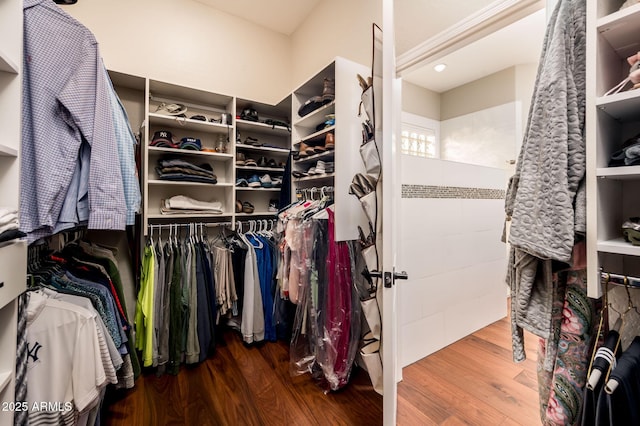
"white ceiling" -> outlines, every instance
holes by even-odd
[[[296,29],[306,18],[321,0],[263,0],[259,1],[253,0],[194,0],[227,13],[244,19],[256,24],[286,35],[291,35]]]
[[[545,10],[542,9],[515,23],[510,25],[435,61],[424,65],[418,70],[402,75],[403,79],[417,85],[439,93],[443,92],[518,64],[538,63],[546,28],[545,19]],[[447,64],[445,71],[438,73],[432,68],[439,63]]]
[[[418,70],[402,76],[407,81],[439,93],[518,64],[538,62],[545,31],[545,16],[544,9],[526,18],[445,57],[438,61],[448,64],[447,70],[439,74],[432,70],[435,63],[427,64]],[[399,53],[417,45],[440,32],[449,21],[452,25],[488,4],[494,0],[422,0],[419,4],[413,0],[396,0],[396,15],[399,19],[411,22],[396,22],[396,39],[398,43]],[[291,35],[309,15],[321,0],[193,0],[285,35]]]

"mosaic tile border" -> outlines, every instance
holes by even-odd
[[[506,190],[499,189],[463,187],[443,186],[419,185],[414,185],[402,184],[402,198],[426,198],[471,199],[504,199],[506,194]]]

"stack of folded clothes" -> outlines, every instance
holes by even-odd
[[[621,149],[613,153],[610,158],[609,167],[628,166],[640,165],[640,134],[638,134],[624,142]]]
[[[198,165],[189,162],[182,159],[167,159],[158,161],[157,173],[160,180],[197,182],[215,184],[217,183],[217,177],[213,172],[213,168],[210,164],[206,163]]]
[[[222,203],[218,201],[207,202],[198,200],[182,195],[177,195],[168,199],[162,200],[161,213],[164,214],[222,214]]]
[[[17,210],[13,209],[0,207],[0,243],[2,243],[20,238],[26,237],[26,234],[19,230],[18,214]]]

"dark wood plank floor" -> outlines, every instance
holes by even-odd
[[[225,335],[225,346],[219,345],[215,356],[195,368],[183,368],[178,376],[145,375],[138,380],[134,390],[111,396],[105,403],[103,424],[109,426],[200,425],[382,425],[382,398],[372,390],[366,373],[356,368],[352,376],[352,382],[343,390],[325,395],[308,375],[290,377],[288,346],[282,343],[270,343],[255,347],[246,347],[237,334],[228,331]],[[403,369],[404,380],[398,385],[398,425],[539,425],[535,352],[535,337],[526,335],[527,360],[519,364],[512,363],[509,321],[505,318]]]
[[[367,373],[359,369],[354,370],[350,384],[340,391],[325,394],[309,375],[291,377],[289,370],[289,354],[288,345],[281,343],[267,343],[254,347],[246,347],[237,333],[230,331],[224,334],[225,345],[218,345],[215,355],[200,365],[190,368],[182,368],[178,376],[145,374],[136,381],[136,386],[133,390],[116,394],[110,393],[103,409],[103,425],[112,426],[194,425],[382,425],[382,397],[373,391]]]

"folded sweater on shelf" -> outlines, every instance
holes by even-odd
[[[222,214],[222,203],[218,201],[209,201],[211,202],[197,200],[183,195],[177,195],[170,198],[163,200],[161,210],[162,214],[174,214],[195,213],[199,213]]]

